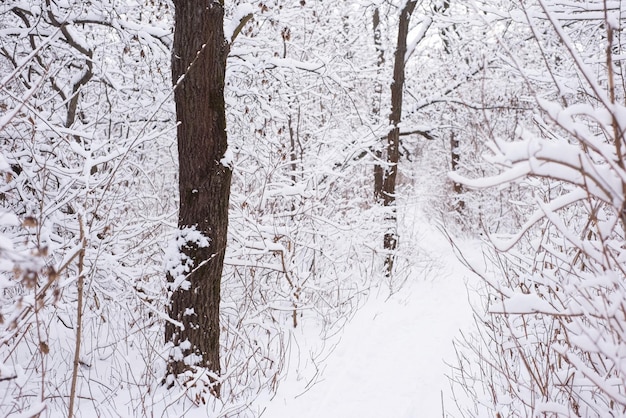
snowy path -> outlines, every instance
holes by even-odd
[[[471,321],[471,311],[468,303],[465,283],[471,275],[456,259],[441,233],[430,226],[416,222],[408,215],[404,232],[414,231],[413,241],[419,245],[424,256],[434,260],[433,268],[419,277],[411,277],[402,289],[386,301],[382,296],[373,296],[346,326],[339,343],[324,363],[318,383],[303,393],[302,382],[298,385],[290,376],[281,384],[278,393],[261,416],[269,418],[331,418],[370,417],[419,418],[442,417],[442,392],[446,411],[453,409],[448,380],[444,374],[449,372],[444,361],[453,362],[455,358],[452,341],[460,329],[469,329]]]

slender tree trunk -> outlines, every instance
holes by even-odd
[[[460,143],[453,130],[450,135],[451,161],[451,171],[457,171],[460,164],[461,155],[459,149]],[[462,213],[465,207],[465,203],[461,196],[463,192],[463,187],[460,183],[454,182],[453,185],[453,189],[456,195],[457,199],[455,206],[457,211]]]
[[[384,51],[382,47],[382,37],[380,25],[380,15],[379,8],[375,8],[373,15],[373,20],[374,44],[376,49],[377,59],[377,76],[374,88],[374,97],[372,103],[372,114],[377,122],[380,116],[381,103],[381,99],[383,88],[381,80],[383,66],[385,61],[384,55]],[[383,181],[384,173],[382,164],[380,162],[383,158],[383,153],[381,147],[376,147],[374,152],[377,162],[374,166],[374,199],[376,203],[382,202],[383,196]]]
[[[391,87],[391,113],[389,117],[390,129],[387,138],[387,165],[384,171],[382,196],[384,206],[389,208],[386,222],[389,228],[384,237],[384,247],[388,252],[386,263],[386,273],[389,277],[392,273],[398,238],[397,233],[396,190],[396,182],[399,158],[399,142],[400,132],[399,125],[401,121],[402,113],[403,92],[405,77],[405,59],[410,18],[416,6],[417,1],[407,1],[400,15],[398,30],[397,46],[394,61],[393,81]]]
[[[204,246],[188,241],[181,250],[193,264],[187,278],[190,286],[180,286],[173,291],[168,312],[171,318],[183,325],[165,324],[165,340],[179,346],[185,359],[170,358],[168,373],[176,375],[195,365],[207,368],[219,376],[220,370],[219,343],[220,332],[219,321],[220,287],[227,233],[231,170],[222,160],[227,149],[224,91],[224,84],[227,49],[223,29],[224,8],[220,2],[212,0],[175,0],[175,26],[172,63],[173,82],[178,84],[175,88],[179,161],[179,184],[180,202],[178,223],[181,232],[193,227],[209,239],[209,246]],[[215,385],[214,395],[219,396],[219,386]]]
[[[459,149],[460,143],[453,129],[450,135],[451,165],[451,171],[457,171],[461,160],[461,155]],[[449,27],[444,27],[440,29],[440,35],[444,46],[444,50],[448,56],[452,54],[450,39],[450,30],[456,31],[453,25],[451,30]],[[462,212],[465,207],[465,202],[461,199],[461,195],[463,192],[463,186],[459,183],[453,182],[453,189],[458,199],[455,205],[457,211]],[[450,7],[450,0],[445,0],[437,6],[434,7],[434,11],[440,14],[446,14]]]

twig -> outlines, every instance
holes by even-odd
[[[73,416],[74,404],[76,396],[76,389],[78,373],[78,369],[80,364],[80,352],[82,328],[82,314],[83,296],[84,278],[83,269],[86,243],[82,218],[79,214],[78,220],[79,222],[80,240],[82,244],[82,248],[79,254],[78,266],[77,301],[77,319],[76,332],[75,351],[74,356],[72,378],[70,396],[68,414],[68,418],[72,418]]]

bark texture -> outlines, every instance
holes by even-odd
[[[193,226],[210,240],[209,247],[203,247],[190,243],[184,246],[183,252],[192,262],[193,267],[187,279],[191,286],[186,290],[181,287],[174,290],[168,312],[172,319],[181,323],[182,327],[169,323],[165,326],[165,339],[177,345],[188,340],[191,346],[183,351],[184,356],[195,355],[199,366],[206,367],[219,376],[220,370],[219,344],[220,336],[219,313],[221,279],[227,235],[231,169],[220,162],[227,148],[224,90],[224,84],[227,49],[223,31],[224,10],[222,3],[212,0],[174,0],[175,10],[175,27],[172,62],[172,77],[175,84],[175,95],[179,160],[179,185],[180,201],[178,225],[181,230]],[[185,371],[190,363],[178,359],[170,359],[168,372],[175,375]],[[219,396],[219,387],[214,392]]]
[[[390,129],[387,138],[387,166],[384,171],[382,196],[384,207],[390,207],[387,222],[389,228],[384,237],[384,247],[388,252],[386,263],[386,272],[389,277],[392,272],[394,260],[394,253],[397,247],[398,238],[396,225],[397,221],[396,204],[396,182],[399,158],[400,132],[399,126],[402,116],[403,91],[405,78],[405,60],[410,18],[416,6],[416,1],[407,1],[401,12],[398,28],[397,46],[394,59],[393,81],[391,85],[391,112],[389,117]]]
[[[382,44],[382,37],[379,7],[374,9],[372,23],[373,23],[374,43],[376,49],[377,63],[377,75],[374,87],[374,97],[372,103],[372,114],[375,118],[377,122],[380,116],[381,102],[383,87],[381,80],[383,67],[385,62],[384,51]],[[374,200],[378,203],[382,202],[383,194],[383,185],[384,171],[383,167],[380,163],[383,158],[383,152],[381,148],[377,146],[374,151],[376,162],[374,166]]]

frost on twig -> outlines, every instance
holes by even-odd
[[[493,174],[474,177],[452,174],[453,180],[474,188],[506,187],[512,184],[523,185],[526,191],[525,201],[511,202],[512,207],[524,205],[533,208],[516,232],[492,237],[492,250],[487,254],[495,268],[483,274],[483,305],[476,308],[477,332],[462,339],[459,346],[459,363],[454,377],[468,393],[481,401],[474,406],[473,414],[504,416],[621,416],[626,407],[626,362],[622,360],[626,339],[626,268],[625,225],[626,175],[623,152],[626,108],[621,104],[626,96],[624,84],[611,81],[623,77],[613,64],[612,29],[616,23],[608,1],[587,9],[564,3],[539,0],[521,5],[521,14],[535,43],[547,77],[539,77],[531,60],[525,61],[511,49],[506,52],[516,67],[511,69],[523,75],[525,83],[535,96],[536,108],[530,123],[521,123],[512,138],[494,137],[488,158]]]

